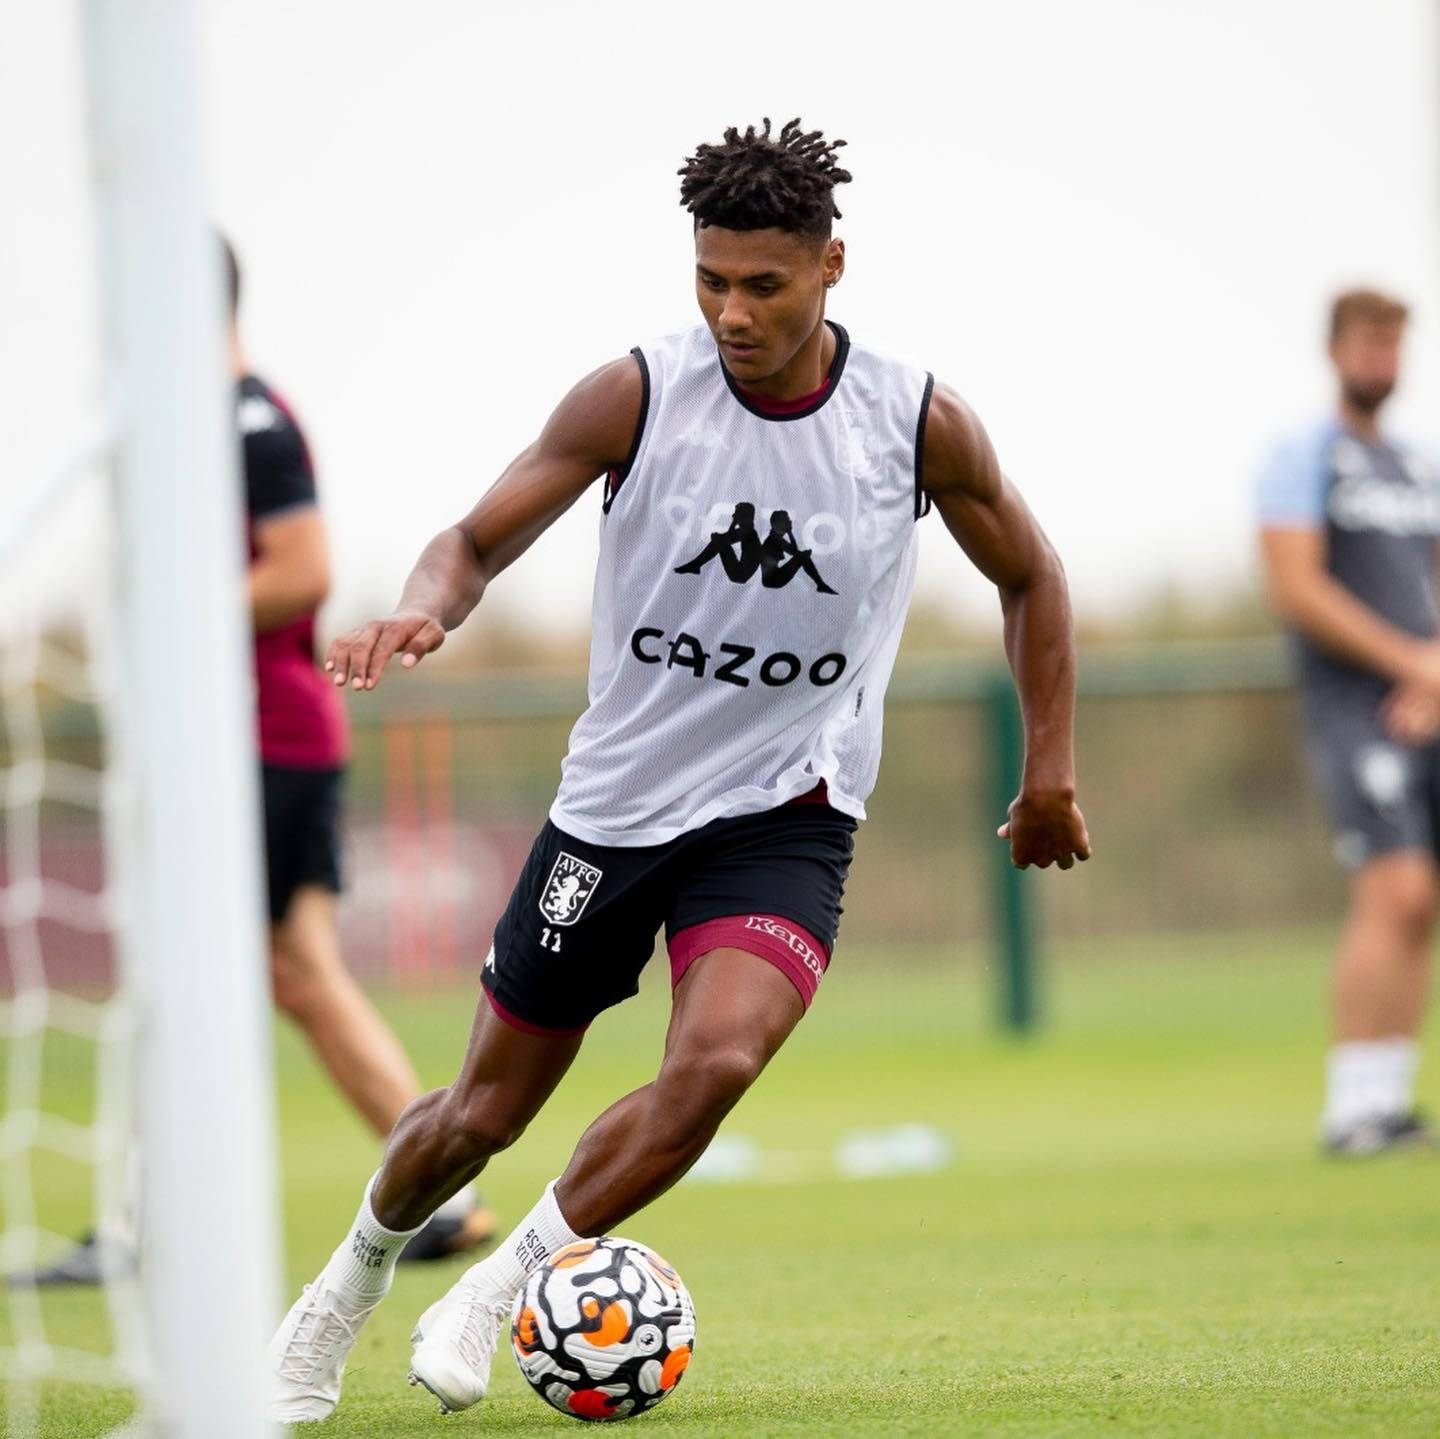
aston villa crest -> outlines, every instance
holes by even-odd
[[[562,851],[556,859],[538,906],[542,915],[551,923],[558,926],[570,926],[577,922],[603,876],[603,872]]]
[[[841,471],[855,478],[866,478],[876,473],[879,467],[876,439],[869,410],[855,407],[837,408],[834,413],[836,462]]]

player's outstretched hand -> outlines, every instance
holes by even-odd
[[[377,685],[388,662],[398,651],[402,668],[412,668],[444,642],[445,632],[441,624],[430,615],[417,611],[399,611],[383,620],[375,621],[342,634],[332,642],[324,664],[338,687],[350,682],[356,690],[370,690]]]
[[[1087,861],[1092,851],[1083,815],[1068,794],[1057,793],[1029,795],[1023,792],[1009,805],[1009,819],[996,830],[999,837],[1009,841],[1013,866],[1022,869],[1032,866],[1046,868],[1053,863],[1063,870],[1072,868],[1076,860]]]

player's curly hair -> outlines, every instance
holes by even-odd
[[[788,122],[773,136],[771,119],[765,117],[761,131],[750,125],[743,133],[736,127],[727,128],[721,144],[700,144],[679,171],[682,204],[694,216],[696,227],[711,225],[738,230],[776,228],[810,238],[829,238],[832,220],[842,216],[833,199],[833,188],[853,178],[836,161],[836,151],[847,143],[843,140],[827,141],[821,131],[803,131],[798,117]]]

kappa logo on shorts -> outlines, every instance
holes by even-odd
[[[763,932],[780,941],[799,958],[801,962],[819,978],[823,977],[824,965],[815,951],[802,937],[786,926],[766,916],[751,915],[747,917],[745,926],[747,930]]]
[[[563,850],[556,859],[538,906],[541,913],[548,921],[558,926],[572,926],[581,916],[590,898],[603,877],[603,870],[584,863]]]

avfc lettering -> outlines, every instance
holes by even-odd
[[[787,686],[806,674],[811,684],[820,687],[832,685],[844,674],[847,664],[847,656],[834,652],[823,655],[807,664],[798,655],[783,651],[772,653],[755,664],[757,652],[754,647],[734,642],[721,642],[713,653],[706,650],[701,639],[682,631],[667,640],[666,631],[653,627],[639,627],[631,635],[630,648],[635,658],[648,665],[664,664],[667,669],[685,669],[698,679],[707,677],[739,687],[748,687],[756,676],[763,685],[775,688]]]

